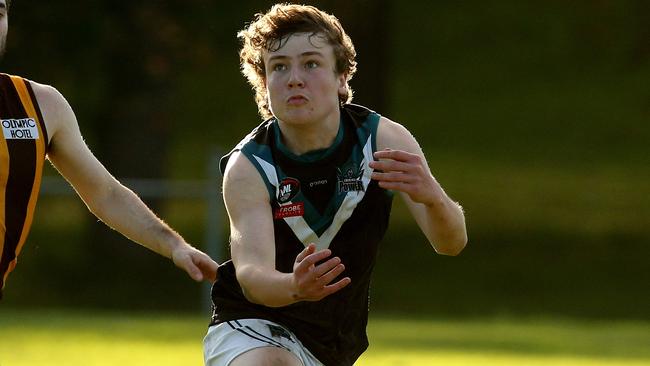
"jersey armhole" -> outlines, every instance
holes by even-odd
[[[47,154],[50,150],[51,143],[44,118],[37,99],[34,92],[31,81],[27,79],[23,79],[27,90],[29,95],[32,100],[34,109],[40,126],[43,134],[43,139],[45,147],[45,154]]]
[[[272,164],[266,161],[260,157],[256,155],[250,153],[244,150],[240,150],[240,153],[244,155],[253,165],[256,169],[262,180],[267,189],[269,196],[269,203],[272,203],[275,197],[275,185],[271,182],[269,178],[269,174],[275,174],[272,172],[268,171],[264,168],[263,164],[267,164],[272,167]]]
[[[377,151],[377,136],[379,124],[380,118],[381,120],[381,115],[380,115],[376,113],[371,113],[368,117],[366,122],[368,127],[370,131],[372,148],[373,153]]]

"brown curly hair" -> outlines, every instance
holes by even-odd
[[[246,28],[238,32],[237,36],[243,44],[239,54],[240,56],[241,71],[255,91],[255,97],[259,112],[264,120],[272,117],[268,101],[268,91],[266,87],[266,78],[265,67],[262,55],[264,51],[275,51],[283,46],[288,36],[295,33],[309,33],[316,35],[323,36],[333,48],[336,62],[336,74],[346,74],[346,83],[345,92],[339,94],[340,104],[351,103],[353,92],[348,83],[356,71],[356,52],[350,38],[346,33],[337,18],[312,6],[280,3],[273,6],[268,12],[256,14],[253,22]]]

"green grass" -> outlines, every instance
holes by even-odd
[[[371,347],[358,364],[363,365],[395,366],[400,365],[639,365],[650,363],[650,350],[647,346],[650,341],[650,330],[646,324],[618,322],[582,322],[570,320],[547,319],[527,320],[505,319],[462,321],[424,321],[376,319],[370,326]]]
[[[650,324],[638,322],[601,321],[595,322],[553,319],[434,320],[395,319],[376,317],[371,320],[369,328],[371,347],[356,364],[362,366],[452,365],[650,365]],[[207,319],[195,316],[148,315],[64,312],[22,312],[1,310],[0,315],[0,366],[64,365],[68,366],[141,365],[202,365],[202,341]]]

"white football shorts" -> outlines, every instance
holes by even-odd
[[[241,319],[221,323],[210,327],[204,339],[204,361],[206,366],[228,366],[238,356],[253,349],[263,347],[276,347],[285,349],[293,354],[301,361],[304,366],[323,366],[297,338],[291,331],[276,323],[261,319]]]

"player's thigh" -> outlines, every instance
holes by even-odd
[[[275,347],[260,347],[247,351],[233,359],[229,366],[303,366],[302,362],[292,353],[283,348]]]

